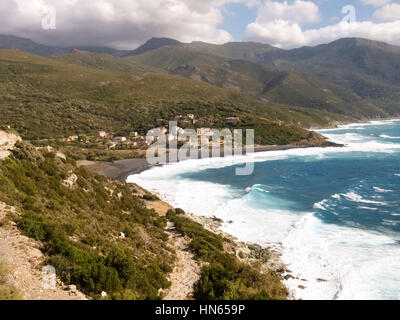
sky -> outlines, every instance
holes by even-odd
[[[360,37],[387,42],[396,45],[400,45],[400,1],[388,0],[0,0],[0,33],[26,37],[44,44],[62,46],[108,46],[123,49],[134,49],[152,37],[170,37],[184,42],[201,41],[219,44],[234,41],[252,41],[270,44],[281,48],[288,49],[304,46],[312,46],[333,41],[345,37]]]

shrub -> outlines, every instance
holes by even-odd
[[[160,200],[159,197],[154,194],[146,194],[142,196],[143,199],[147,201],[158,201]]]

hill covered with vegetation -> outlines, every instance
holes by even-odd
[[[92,56],[79,54],[80,63],[37,56],[25,52],[9,50],[0,50],[0,107],[2,111],[1,125],[12,125],[25,139],[32,140],[67,137],[73,134],[92,134],[98,130],[103,130],[125,134],[133,131],[146,132],[156,126],[158,119],[173,120],[178,114],[195,114],[200,126],[223,128],[227,126],[226,119],[230,117],[239,117],[238,127],[256,129],[257,142],[264,144],[286,144],[302,140],[308,136],[308,132],[300,127],[327,126],[346,118],[325,112],[310,112],[309,109],[285,106],[277,103],[260,101],[235,90],[222,89],[200,81],[189,80],[179,76],[143,71],[130,72],[83,66],[82,57],[89,57],[92,62]]]
[[[282,284],[280,274],[272,271],[266,274],[257,267],[240,261],[234,254],[225,252],[224,245],[230,241],[208,231],[201,226],[188,219],[180,217],[174,211],[167,216],[161,216],[146,207],[145,201],[153,201],[156,197],[140,190],[134,185],[113,181],[103,176],[93,175],[83,167],[77,167],[74,161],[46,148],[39,150],[24,142],[17,142],[13,148],[11,156],[0,161],[0,201],[14,208],[0,223],[0,227],[13,220],[24,234],[38,241],[47,259],[45,263],[54,266],[58,275],[65,284],[75,284],[81,292],[95,299],[105,298],[102,292],[107,292],[107,299],[159,299],[163,297],[162,291],[170,286],[168,275],[174,267],[175,251],[168,243],[168,236],[165,230],[168,219],[183,233],[191,238],[191,247],[201,260],[208,263],[203,265],[202,278],[196,285],[196,299],[286,299],[286,290]],[[2,287],[3,269],[0,268],[0,295],[10,298],[18,297]],[[208,287],[213,277],[213,288]]]
[[[264,91],[260,91],[259,71],[255,72],[255,66],[262,70],[268,67],[270,79],[269,84],[274,83],[281,89],[281,82],[273,77],[271,70],[294,73],[297,79],[303,72],[313,77],[300,80],[310,82],[306,91],[311,95],[310,100],[296,100],[296,94],[289,91],[288,95],[293,97],[289,102],[295,101],[295,106],[299,105],[304,106],[304,102],[314,108],[344,112],[338,109],[339,105],[346,104],[355,106],[347,113],[353,113],[356,118],[360,116],[373,117],[394,116],[399,114],[398,98],[399,86],[400,48],[381,42],[358,38],[346,38],[313,47],[303,47],[290,50],[284,50],[265,44],[250,42],[234,42],[218,45],[201,42],[182,43],[173,39],[161,38],[153,38],[135,50],[120,50],[103,47],[71,47],[65,48],[38,44],[28,39],[7,35],[0,35],[0,49],[17,49],[44,56],[56,56],[74,53],[74,49],[102,55],[106,54],[123,58],[118,61],[103,57],[104,61],[97,60],[90,66],[103,68],[105,64],[112,69],[136,70],[137,66],[132,66],[132,57],[146,60],[145,55],[155,56],[155,61],[147,62],[147,67],[154,64],[160,65],[161,59],[160,55],[170,60],[172,52],[176,54],[174,62],[168,67],[177,74],[199,77],[207,81],[207,75],[212,84],[222,87],[232,87],[232,82],[246,93],[263,97],[284,101],[282,94],[263,95]],[[240,60],[241,71],[245,71],[240,82],[237,78],[237,66],[227,67],[218,63],[218,68],[214,70],[216,59]],[[320,78],[324,78],[325,95],[316,85]],[[213,56],[214,60],[210,65],[198,64],[200,54],[204,62],[211,62],[209,56]],[[247,60],[255,65],[245,64]],[[303,89],[301,83],[297,90]],[[335,91],[330,89],[336,85]],[[191,56],[188,60],[188,52]],[[246,78],[250,72],[251,76]]]
[[[189,46],[166,46],[125,60],[141,65],[145,65],[165,70],[168,73],[202,81],[222,88],[235,89],[252,96],[262,101],[270,101],[284,105],[308,108],[315,110],[324,110],[336,114],[346,115],[357,119],[389,116],[386,112],[371,102],[364,100],[350,90],[334,84],[327,80],[316,76],[290,71],[278,71],[250,61],[224,58],[204,52]]]
[[[135,190],[133,186],[111,181],[101,176],[93,176],[83,168],[77,168],[73,161],[56,157],[55,153],[45,151],[37,151],[30,145],[19,143],[14,150],[15,155],[0,162],[0,200],[11,206],[16,207],[19,215],[12,214],[9,218],[15,220],[24,234],[43,243],[43,251],[48,257],[47,263],[54,266],[58,274],[65,283],[76,284],[82,292],[94,298],[99,298],[102,291],[107,292],[113,299],[157,299],[159,289],[168,287],[167,275],[173,264],[173,254],[167,246],[164,228],[166,221],[150,210],[146,209],[140,199],[134,195]]]

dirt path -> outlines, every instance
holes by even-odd
[[[195,257],[190,248],[190,239],[183,237],[176,229],[172,222],[168,221],[165,230],[169,237],[169,245],[173,248],[176,253],[176,257],[175,266],[173,272],[168,275],[168,279],[171,283],[171,286],[168,290],[164,291],[165,295],[164,300],[187,300],[191,298],[193,294],[193,290],[194,284],[200,279],[201,266],[200,262],[196,261]],[[153,209],[161,216],[165,216],[169,210],[174,208],[167,203],[161,200],[159,201],[145,201],[146,208]],[[137,188],[140,194],[144,190],[139,187]]]
[[[169,236],[170,245],[174,247],[177,255],[177,258],[173,272],[167,277],[172,284],[166,293],[164,300],[186,300],[192,297],[194,284],[199,280],[200,276],[201,266],[199,262],[195,260],[195,258],[189,247],[190,241],[184,237],[177,231],[172,223],[168,221],[166,231]]]
[[[44,289],[42,283],[43,276],[42,272],[42,264],[44,260],[44,256],[38,248],[38,244],[33,240],[22,235],[13,223],[8,223],[0,228],[0,261],[6,265],[11,272],[9,276],[8,283],[20,292],[25,300],[86,300],[86,297],[80,292],[73,290],[66,291],[59,281],[55,289],[53,290]],[[6,212],[10,210],[6,205],[0,202],[0,221],[5,217]]]

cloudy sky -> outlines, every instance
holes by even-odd
[[[400,1],[388,0],[0,0],[0,33],[28,37],[40,43],[63,46],[84,45],[109,46],[127,49],[133,49],[152,37],[170,37],[184,42],[203,41],[214,43],[223,43],[231,41],[254,41],[267,43],[284,48],[288,48],[325,43],[344,37],[361,37],[384,41],[393,44],[400,45]],[[54,30],[52,22],[51,8],[55,8],[56,16]]]

